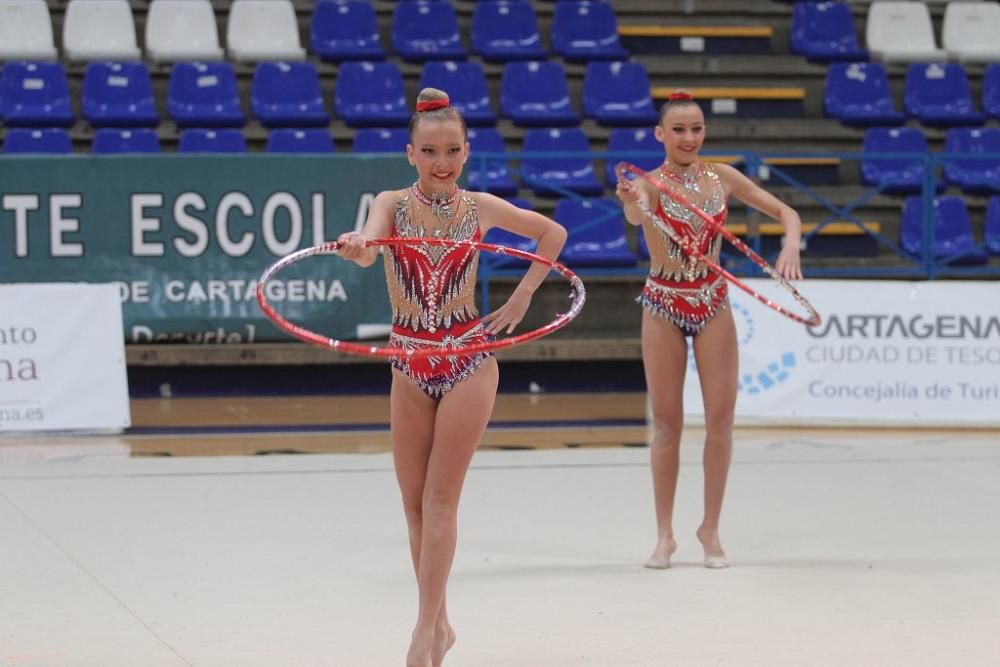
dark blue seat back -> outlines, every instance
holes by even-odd
[[[335,147],[331,135],[326,128],[281,128],[271,130],[266,147],[268,153],[334,153]]]
[[[554,9],[551,38],[553,50],[569,62],[577,62],[597,59],[614,60],[627,58],[628,54],[619,42],[617,20],[612,5],[599,1],[563,2],[557,3]]]
[[[897,110],[893,101],[891,89],[886,71],[881,63],[851,63],[835,62],[828,66],[824,92],[824,107],[827,115],[838,119],[845,124],[868,125],[900,125],[905,119],[904,115]]]
[[[985,70],[982,82],[982,103],[984,112],[990,116],[996,118],[1000,118],[1000,63],[989,64]]]
[[[487,81],[481,65],[477,62],[453,61],[429,62],[424,65],[419,88],[432,87],[448,92],[451,105],[460,110],[467,124],[471,126],[487,126],[496,124],[496,116],[491,106]]]
[[[845,2],[797,2],[793,9],[790,42],[791,51],[818,62],[868,60],[869,53],[859,47],[857,34],[851,9]]]
[[[168,92],[168,111],[180,127],[242,127],[246,121],[242,110],[235,75],[231,64],[223,62],[176,63],[171,70]]]
[[[606,159],[605,175],[609,186],[614,188],[618,180],[614,169],[616,164],[623,161],[633,164],[647,171],[657,168],[665,160],[664,146],[656,139],[654,130],[650,128],[614,128],[610,134],[607,149],[609,153],[613,152],[634,153],[648,153],[648,155],[610,156]]]
[[[527,238],[498,227],[491,227],[484,238],[484,242],[491,243],[530,252],[535,252],[538,243],[533,239]],[[480,262],[487,262],[494,268],[520,267],[529,265],[527,261],[507,255],[490,253],[481,256]],[[533,210],[532,205],[527,200],[517,197],[510,197],[506,200],[520,209]]]
[[[94,127],[146,127],[158,125],[159,120],[149,72],[142,62],[100,62],[88,64],[84,77],[82,101],[83,115]]]
[[[491,227],[482,241],[484,242],[534,253],[538,242],[498,227]],[[528,265],[527,261],[512,256],[491,253],[481,256],[480,262],[488,261],[493,268],[499,268]]]
[[[204,129],[186,129],[181,134],[179,144],[179,152],[188,153],[247,153],[247,146],[241,130],[232,128]]]
[[[534,7],[532,3],[519,0],[482,0],[476,3],[472,21],[472,49],[486,61],[497,62],[512,60],[536,60],[545,59],[547,55],[542,45]]]
[[[72,152],[72,143],[68,132],[62,128],[10,128],[7,132],[3,147],[3,152],[11,154],[28,154],[33,153],[56,154],[67,154]]]
[[[517,125],[524,126],[573,126],[579,123],[580,118],[572,107],[566,75],[561,65],[554,62],[532,62],[510,62],[505,65],[501,82],[501,111]]]
[[[603,190],[595,175],[593,163],[589,157],[589,142],[585,134],[577,128],[563,129],[552,128],[548,129],[531,129],[526,132],[523,140],[521,169],[522,179],[536,194],[552,196],[558,192],[554,187],[589,195],[599,195]],[[561,152],[580,153],[582,157],[534,157],[529,154],[535,152]]]
[[[981,124],[984,118],[974,107],[968,81],[964,70],[960,64],[952,63],[934,63],[930,64],[911,64],[908,68],[904,86],[904,105],[906,112],[920,120],[924,124],[942,126]]]
[[[934,199],[933,220],[933,255],[937,260],[961,254],[956,263],[971,264],[978,264],[986,261],[986,253],[976,245],[973,236],[971,223],[965,203],[961,196],[938,196]],[[923,247],[922,196],[909,197],[905,200],[901,229],[901,245],[905,251],[916,257],[921,256]]]
[[[390,127],[408,124],[411,114],[406,105],[402,76],[397,66],[389,62],[346,62],[340,65],[335,86],[336,113],[351,127]]]
[[[989,199],[985,219],[985,227],[984,238],[986,247],[989,252],[994,255],[1000,255],[1000,196],[993,196]]]
[[[613,267],[634,266],[637,261],[636,255],[629,249],[625,233],[625,225],[620,202],[610,198],[590,199],[563,199],[557,202],[553,218],[567,229],[568,238],[561,256],[562,261],[571,266],[594,266]]]
[[[506,153],[504,140],[498,131],[493,128],[470,128],[468,137],[471,150],[471,156],[465,166],[465,171],[468,177],[468,186],[470,190],[484,190],[497,195],[513,195],[518,187],[512,178],[506,161],[498,158],[477,159],[477,154],[486,153]],[[485,181],[483,177],[483,171],[485,161]]]
[[[155,130],[148,128],[132,128],[128,129],[112,128],[103,128],[96,131],[92,142],[91,153],[98,154],[145,153],[161,153],[161,145]]]
[[[74,121],[66,75],[62,66],[57,63],[31,62],[7,62],[0,71],[0,118],[9,126],[69,127]]]
[[[915,193],[920,191],[923,185],[924,171],[924,158],[928,149],[926,138],[920,129],[904,127],[898,128],[885,128],[877,127],[868,129],[865,134],[863,149],[864,153],[914,153],[915,160],[908,160],[904,158],[865,158],[861,163],[862,182],[869,187],[883,186],[883,192],[902,193]]]
[[[353,140],[352,151],[360,153],[405,153],[409,138],[407,128],[364,128],[356,131]]]
[[[399,2],[394,12],[392,22],[392,37],[395,50],[403,60],[411,61],[465,59],[467,53],[462,43],[456,14],[450,2],[436,2],[419,1],[415,2]]]
[[[947,159],[943,162],[946,183],[960,187],[967,193],[987,193],[1000,189],[1000,159],[993,157],[985,157],[978,159]],[[1000,128],[950,128],[946,134],[945,153],[987,154],[1000,154]]]
[[[599,124],[611,126],[621,126],[636,125],[651,126],[657,123],[658,115],[652,101],[650,83],[645,66],[637,62],[589,62],[586,70],[583,87],[583,100],[584,114],[595,119]]]
[[[311,48],[321,59],[329,61],[356,60],[380,60],[385,58],[385,52],[381,44],[376,15],[372,4],[367,0],[322,0],[317,3],[312,17],[310,38]]]
[[[330,118],[325,108],[319,77],[314,64],[306,62],[269,62],[258,64],[254,73],[252,95],[252,109],[255,116],[267,127],[320,126],[329,123]]]

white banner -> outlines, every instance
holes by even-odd
[[[806,280],[797,285],[824,318],[820,327],[808,328],[777,314],[737,288],[729,289],[739,342],[740,369],[737,420],[790,424],[859,424],[917,426],[1000,426],[1000,283],[963,281],[914,282]],[[685,412],[703,416],[701,391],[691,350],[685,389]],[[773,280],[751,280],[750,285],[775,295]]]
[[[113,285],[79,284],[0,284],[0,432],[70,430],[120,430],[130,425],[121,305],[117,290]]]

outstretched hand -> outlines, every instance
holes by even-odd
[[[803,279],[799,249],[786,244],[780,253],[775,263],[775,268],[776,272],[787,280],[799,280]]]
[[[620,177],[617,183],[616,190],[616,194],[624,204],[637,204],[641,196],[641,192],[636,182],[623,177]]]
[[[482,320],[490,334],[495,335],[501,332],[506,328],[505,334],[511,334],[516,326],[524,317],[530,304],[531,295],[524,291],[516,290],[503,306],[485,316]]]
[[[341,245],[337,251],[339,255],[345,259],[355,261],[359,259],[363,254],[367,246],[367,240],[360,232],[352,231],[343,234],[338,237],[338,241]]]

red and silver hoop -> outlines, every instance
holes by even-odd
[[[389,246],[420,245],[473,248],[487,252],[510,256],[547,265],[567,279],[571,285],[570,306],[566,313],[557,315],[551,323],[519,335],[455,348],[434,346],[417,350],[405,348],[394,348],[337,340],[303,328],[284,318],[267,301],[265,291],[266,283],[283,269],[308,257],[319,255],[336,254],[340,246],[340,242],[329,242],[292,253],[279,260],[264,271],[257,288],[257,300],[263,312],[283,331],[308,343],[344,353],[377,358],[405,358],[409,359],[441,356],[443,352],[459,356],[465,356],[515,346],[547,335],[565,326],[577,316],[583,307],[586,295],[584,285],[578,276],[562,264],[533,253],[494,244],[468,240],[459,241],[446,239],[416,238],[395,238],[391,239],[368,239],[366,246]]]
[[[682,239],[679,234],[656,213],[649,210],[645,203],[640,201],[639,205],[645,215],[649,216],[653,224],[676,244],[683,253],[694,259],[701,261],[712,270],[720,274],[733,284],[768,307],[793,320],[812,327],[821,324],[821,316],[817,311],[788,280],[779,274],[759,255],[712,217],[679,194],[674,192],[648,173],[632,164],[621,162],[616,165],[616,174],[623,179],[625,172],[630,172],[643,179],[676,202],[694,213],[764,271],[768,275],[789,292],[792,296],[807,312],[806,316],[795,313],[754,290],[737,277],[725,269],[717,262],[701,253],[695,244],[691,244]]]

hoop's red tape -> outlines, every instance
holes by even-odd
[[[374,346],[337,340],[308,330],[291,322],[276,312],[266,299],[265,288],[267,282],[281,270],[305,258],[316,255],[335,254],[340,246],[340,242],[329,242],[295,252],[282,258],[264,271],[257,288],[257,300],[262,310],[279,328],[293,336],[308,343],[340,352],[363,356],[381,358],[424,358],[434,356],[465,356],[515,346],[547,335],[565,326],[577,316],[584,305],[586,293],[582,279],[562,264],[533,253],[494,244],[472,241],[458,241],[445,239],[413,238],[367,239],[367,246],[385,246],[422,245],[453,247],[472,247],[482,251],[506,255],[533,262],[544,263],[568,280],[572,288],[570,309],[566,313],[558,315],[551,323],[520,335],[455,348],[445,347],[434,347],[418,350]]]
[[[722,275],[733,284],[765,305],[793,320],[812,327],[820,325],[822,318],[816,310],[789,281],[779,274],[761,257],[711,216],[643,170],[629,163],[621,162],[616,165],[616,173],[620,179],[628,171],[645,180],[667,196],[696,214],[713,229],[720,234],[790,293],[793,297],[808,313],[805,317],[794,313],[755,291],[737,277],[703,254],[692,244],[685,243],[673,228],[656,213],[643,206],[644,213],[649,216],[654,225],[664,233],[687,255],[703,262],[712,270]]]

